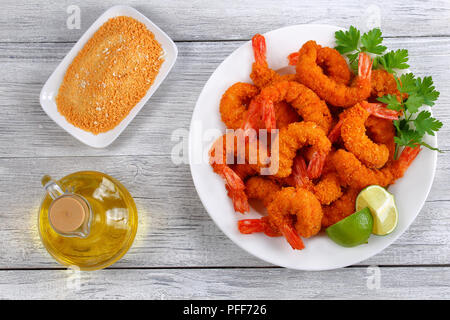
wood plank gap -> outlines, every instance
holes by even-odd
[[[194,39],[190,40],[184,39],[172,40],[176,43],[216,43],[239,42],[246,42],[252,39],[243,38],[243,39]],[[78,41],[0,41],[0,45],[7,44],[74,44]],[[410,36],[383,36],[384,39],[423,39],[430,38],[428,39],[439,38],[450,38],[450,34],[448,35],[443,35],[434,34],[430,35]]]
[[[208,270],[241,269],[286,269],[278,266],[194,266],[172,267],[167,267],[109,267],[102,270],[112,270],[110,271],[119,270]],[[450,264],[425,264],[403,265],[383,265],[371,264],[369,265],[353,265],[342,268],[343,269],[362,269],[367,268],[372,266],[376,266],[380,268],[388,268],[392,269],[399,268],[450,268]],[[69,269],[62,267],[56,267],[54,268],[0,268],[0,272],[19,271],[63,271]],[[329,271],[333,271],[331,270],[324,270],[324,272]]]
[[[22,156],[18,157],[14,156],[10,157],[6,156],[2,156],[1,155],[0,160],[11,160],[18,159],[16,160],[25,159],[30,159],[30,158],[38,160],[53,159],[76,158],[104,158],[127,157],[157,157],[164,158],[169,157],[172,155],[170,154],[157,154],[135,155],[119,154],[117,155],[85,155],[81,156],[77,155],[65,155],[45,156],[41,157],[37,156]]]

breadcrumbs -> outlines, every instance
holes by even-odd
[[[128,114],[131,110],[144,96],[154,81],[164,60],[161,57],[163,53],[161,46],[154,38],[154,34],[147,29],[145,25],[130,17],[121,16],[108,19],[88,41],[69,66],[59,90],[56,100],[58,110],[72,125],[96,134],[108,131],[117,126]]]

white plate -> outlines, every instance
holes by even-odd
[[[303,270],[325,270],[343,267],[357,263],[378,253],[395,241],[412,223],[424,204],[431,187],[434,177],[437,157],[436,152],[424,148],[403,177],[388,189],[395,195],[400,214],[398,225],[394,232],[387,236],[382,237],[371,235],[368,244],[352,248],[344,248],[334,243],[323,233],[309,239],[304,239],[306,249],[299,251],[293,251],[284,238],[270,238],[262,234],[242,235],[237,228],[237,221],[241,219],[261,217],[254,209],[245,215],[234,212],[232,204],[226,193],[222,179],[214,173],[206,160],[200,163],[199,158],[203,157],[211,145],[212,139],[202,135],[209,129],[220,129],[223,133],[225,128],[220,118],[219,109],[220,98],[228,87],[238,81],[251,82],[249,76],[253,59],[251,43],[247,42],[227,57],[211,76],[200,95],[193,113],[189,139],[189,156],[191,172],[196,189],[204,206],[213,220],[226,235],[240,247],[259,258],[273,264],[289,268]],[[322,45],[334,47],[334,32],[341,29],[335,26],[319,25],[296,25],[265,33],[269,66],[277,70],[286,66],[288,54],[298,50],[304,42],[313,39]],[[426,142],[433,146],[437,146],[437,138],[428,136]]]
[[[126,6],[114,6],[102,14],[83,35],[61,62],[49,78],[42,89],[40,96],[40,102],[42,107],[49,117],[65,130],[80,141],[92,147],[99,148],[104,148],[113,142],[121,133],[133,119],[167,76],[174,64],[178,55],[177,47],[168,35],[146,17],[133,8]],[[55,99],[66,71],[72,61],[85,44],[99,28],[103,24],[109,19],[118,16],[129,16],[144,24],[155,35],[155,39],[160,43],[164,51],[164,61],[154,82],[145,95],[122,121],[112,130],[96,135],[78,128],[71,124],[58,112]]]

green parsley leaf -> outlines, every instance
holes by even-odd
[[[435,101],[436,101],[439,96],[439,92],[436,91],[433,82],[432,78],[429,76],[422,78],[417,78],[417,91],[423,98],[423,104],[430,105],[428,106],[433,106]]]
[[[400,131],[405,130],[409,130],[410,128],[407,120],[406,119],[403,119],[399,120],[394,120],[393,123],[397,130]]]
[[[412,93],[417,91],[417,82],[413,74],[412,73],[409,73],[401,75],[399,80],[395,77],[397,84],[398,90],[402,93]],[[399,81],[401,82],[399,84],[398,80]]]
[[[393,69],[405,69],[409,68],[409,66],[406,62],[408,61],[408,51],[405,49],[400,49],[395,51],[391,51],[385,54],[379,58],[379,62],[388,72],[393,73],[394,73]]]
[[[349,30],[347,31],[339,31],[335,32],[335,37],[337,46],[334,48],[337,50],[342,54],[348,53],[357,50],[359,44],[360,36],[360,31],[353,26],[350,26]]]
[[[375,54],[382,54],[387,48],[381,44],[383,40],[382,34],[380,29],[379,28],[375,28],[366,33],[363,34],[361,38],[361,43],[363,46],[361,50]]]
[[[416,131],[412,130],[407,130],[409,131],[401,131],[399,135],[394,137],[394,142],[400,146],[406,146],[414,148],[419,144],[420,144],[422,138]]]
[[[420,107],[424,104],[424,100],[423,96],[422,96],[417,93],[413,93],[409,95],[405,103],[404,104],[406,108],[410,113],[414,113],[418,112]]]
[[[386,95],[377,99],[379,101],[387,105],[387,108],[393,110],[399,111],[403,109],[402,103],[398,101],[397,96],[388,94],[389,95]]]
[[[421,111],[418,115],[414,120],[414,124],[416,129],[419,133],[423,134],[427,133],[433,136],[434,136],[434,132],[438,131],[443,125],[444,124],[430,115],[432,114],[428,111]]]
[[[410,128],[407,121],[404,119],[402,120],[398,120],[394,121],[394,126],[396,127],[397,131],[397,135],[398,136],[394,137],[394,141],[400,146],[407,146],[412,147],[414,148],[417,144],[421,142],[423,135],[418,132],[417,131]]]

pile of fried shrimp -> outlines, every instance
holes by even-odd
[[[287,63],[295,66],[296,73],[282,75],[271,69],[267,62],[265,38],[257,33],[252,39],[254,59],[250,76],[253,83],[238,82],[229,87],[221,98],[220,107],[221,119],[229,131],[214,142],[209,152],[211,168],[225,180],[225,188],[236,212],[244,213],[250,211],[249,199],[262,202],[268,213],[259,219],[246,219],[238,221],[238,228],[241,233],[246,234],[261,232],[270,237],[284,236],[293,249],[301,250],[305,247],[302,238],[308,238],[318,234],[320,230],[336,223],[354,212],[356,197],[362,189],[370,185],[389,186],[402,176],[420,151],[420,147],[403,149],[399,157],[395,158],[395,128],[392,122],[402,116],[396,111],[388,109],[376,99],[387,94],[400,96],[394,76],[383,69],[372,70],[372,59],[364,53],[360,53],[358,60],[358,73],[354,74],[344,57],[333,48],[321,46],[314,41],[308,41],[296,52],[287,56]],[[236,148],[237,132],[249,132],[250,128],[257,131],[264,128],[271,135],[276,134],[278,139],[276,150],[260,150],[268,147],[260,142],[260,135],[247,136],[240,148]],[[252,162],[246,160],[251,150],[262,151],[255,154],[270,154],[270,159],[260,156]],[[261,175],[262,169],[267,169],[268,163],[276,161],[277,170]],[[238,157],[243,157],[244,161],[236,163]]]

